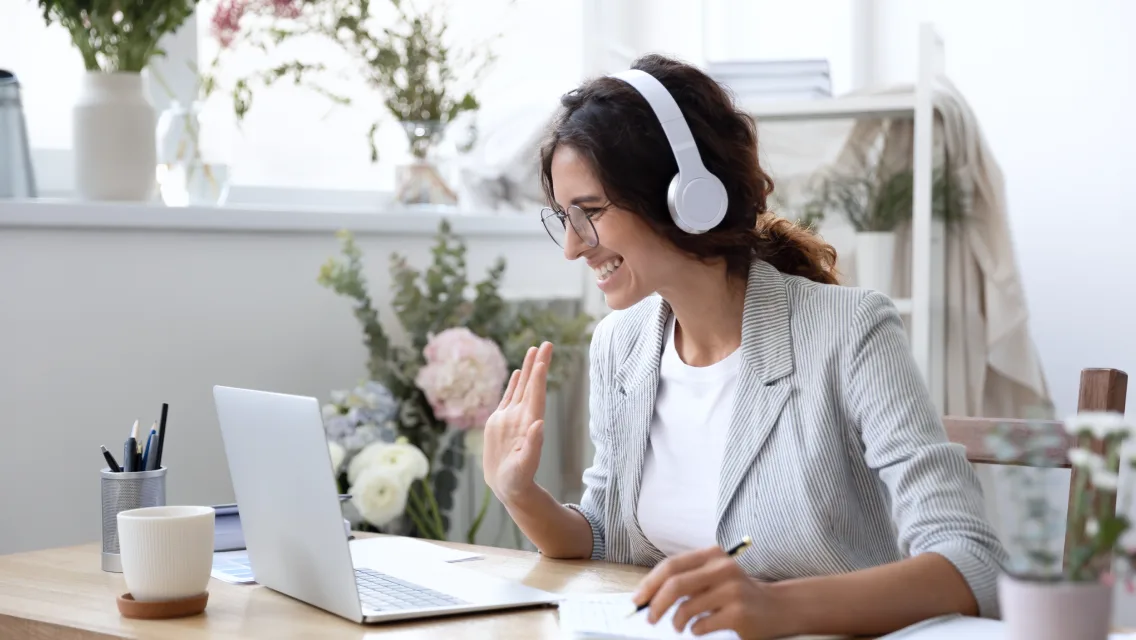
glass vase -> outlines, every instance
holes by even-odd
[[[175,207],[194,206],[214,206],[224,204],[229,192],[229,166],[217,145],[210,145],[203,133],[208,131],[208,122],[203,121],[201,103],[195,102],[188,106],[174,101],[159,116],[157,127],[158,160],[157,179],[161,199],[168,206]]]
[[[456,206],[458,201],[456,193],[440,170],[434,154],[444,134],[445,125],[436,121],[406,121],[401,123],[407,136],[409,148],[413,161],[397,166],[395,172],[396,199],[399,204],[406,206]]]

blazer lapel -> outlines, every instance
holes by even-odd
[[[643,469],[660,375],[660,366],[666,322],[671,312],[669,305],[659,297],[658,306],[644,323],[643,332],[622,368],[616,372],[616,409],[614,414],[624,420],[618,427],[621,434],[620,450],[623,456],[615,462],[618,466],[620,507],[627,526],[634,561],[643,562],[648,559],[658,562],[666,557],[646,537],[638,523],[637,512]]]
[[[790,394],[790,385],[785,379],[793,370],[789,309],[783,276],[770,265],[760,260],[754,262],[750,269],[744,305],[742,335],[742,361],[720,478],[717,512],[717,525],[720,533],[725,515],[741,483],[773,429]]]

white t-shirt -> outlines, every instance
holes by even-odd
[[[722,461],[732,413],[740,360],[740,349],[718,362],[706,367],[691,367],[681,360],[674,346],[674,315],[667,322],[660,368],[660,377],[643,470],[637,512],[638,524],[651,543],[668,556],[691,550],[715,545],[716,512]]]

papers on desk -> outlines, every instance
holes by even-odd
[[[415,561],[436,561],[452,563],[482,558],[482,554],[453,549],[416,538],[389,536],[380,536],[353,540],[350,544],[351,553],[355,564],[371,566],[377,563],[381,565],[383,559],[389,557],[404,560],[409,558]]]
[[[559,625],[565,638],[606,638],[641,639],[700,638],[711,640],[738,640],[739,636],[732,631],[722,631],[695,637],[688,628],[681,634],[675,631],[672,620],[675,607],[671,608],[662,619],[653,625],[647,622],[646,611],[628,617],[628,613],[634,610],[630,593],[570,596],[559,603]]]
[[[919,623],[880,638],[880,640],[956,640],[962,638],[969,640],[1001,640],[1006,637],[1004,623],[997,620],[959,616],[944,616]],[[1109,640],[1136,640],[1136,635],[1115,633],[1109,635]]]
[[[351,540],[349,544],[353,560],[356,565],[369,566],[381,566],[385,558],[398,558],[400,562],[410,561],[443,562],[453,563],[482,558],[481,554],[452,549],[418,539],[401,537],[376,537]],[[256,583],[246,550],[215,552],[211,574],[213,578],[234,584],[247,584]]]

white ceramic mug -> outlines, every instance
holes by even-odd
[[[212,567],[215,513],[213,508],[201,506],[160,506],[129,510],[117,513],[118,533],[122,570],[130,595],[137,601],[166,601],[198,596],[206,591]]]

